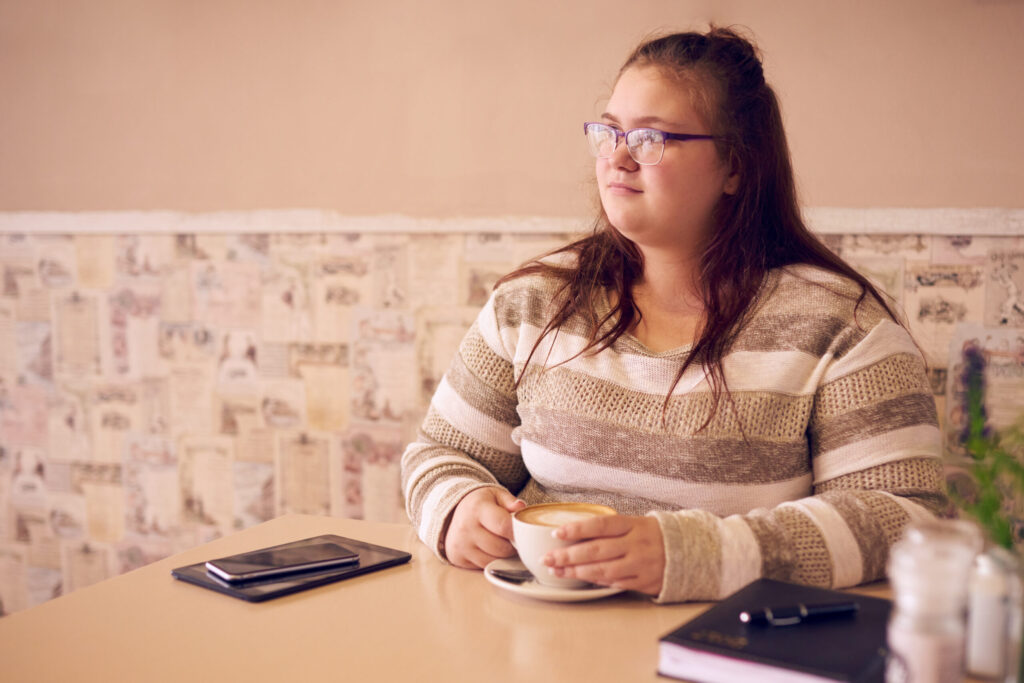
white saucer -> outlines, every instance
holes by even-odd
[[[504,590],[539,600],[558,602],[580,602],[598,599],[624,592],[621,588],[602,587],[596,586],[590,588],[570,589],[551,587],[540,584],[535,579],[519,584],[498,578],[491,573],[492,569],[507,570],[525,570],[525,566],[516,558],[494,560],[484,568],[484,576],[492,584]]]

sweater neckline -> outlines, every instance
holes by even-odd
[[[648,357],[661,359],[684,358],[692,351],[693,341],[675,348],[660,352],[654,352],[629,331],[626,331],[618,338],[613,346],[621,344],[623,348]],[[748,311],[748,315],[754,315],[761,309],[773,290],[778,284],[781,276],[780,269],[773,269],[768,271]],[[607,288],[602,288],[597,304],[599,317],[603,317],[611,310],[611,306]]]
[[[637,338],[632,332],[625,331],[616,341],[613,345],[647,357],[671,359],[677,357],[684,357],[689,353],[693,346],[692,342],[667,350],[659,352],[653,351]],[[599,317],[603,317],[611,311],[611,306],[607,289],[602,288],[598,303],[598,311]]]

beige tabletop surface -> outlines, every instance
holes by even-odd
[[[544,603],[491,586],[480,572],[444,566],[416,538],[410,526],[290,514],[0,619],[0,681],[16,683],[111,681],[488,681],[544,682],[665,681],[656,675],[658,638],[708,608],[708,603],[658,605],[641,596],[627,593],[585,603]],[[250,603],[172,579],[171,568],[327,532],[409,551],[414,555],[410,563],[262,603]],[[880,584],[857,589],[864,594],[887,595],[887,586]]]

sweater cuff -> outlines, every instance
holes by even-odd
[[[655,511],[647,514],[657,519],[662,532],[665,555],[665,567],[661,592],[656,598],[657,603],[715,600],[719,598],[719,591],[721,568],[721,556],[717,517],[707,512],[696,510],[686,510],[677,512]]]

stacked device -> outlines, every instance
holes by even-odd
[[[349,538],[328,534],[229,556],[174,569],[171,573],[175,578],[248,601],[258,602],[338,581],[406,562],[411,558],[409,553]]]

